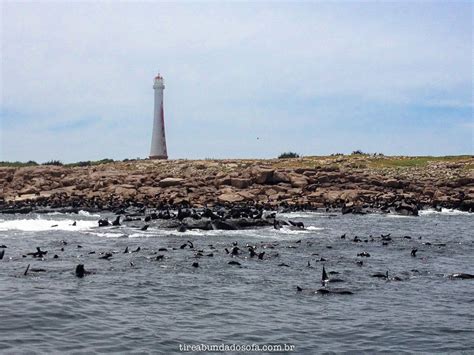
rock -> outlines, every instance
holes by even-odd
[[[218,196],[218,201],[222,203],[231,203],[240,202],[244,201],[244,197],[236,193],[225,193]]]
[[[400,205],[395,208],[396,213],[403,215],[410,216],[418,216],[418,209],[415,205],[411,205],[406,203],[401,203]]]
[[[270,183],[273,177],[274,171],[275,170],[269,169],[261,169],[263,170],[258,170],[255,172],[254,173],[255,179],[255,183],[260,184],[265,184]]]
[[[290,178],[287,173],[280,171],[275,171],[271,179],[271,183],[275,184],[282,183],[290,183]]]
[[[231,178],[230,181],[231,186],[241,189],[247,188],[248,187],[252,184],[252,180],[251,179],[239,178]]]
[[[300,188],[304,187],[308,185],[308,181],[307,177],[300,175],[291,175],[290,178],[291,186],[293,187]]]
[[[184,181],[184,179],[180,178],[165,178],[159,181],[159,186],[162,187],[166,187],[177,186],[181,185]]]
[[[394,179],[389,179],[384,181],[383,181],[382,185],[386,187],[397,188],[401,188],[403,185],[401,181]]]

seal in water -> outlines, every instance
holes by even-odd
[[[92,274],[91,273],[90,271],[86,271],[83,264],[78,264],[76,267],[75,271],[75,275],[80,278],[82,278],[86,275]]]
[[[454,279],[474,279],[474,275],[465,273],[455,273],[448,276],[451,278]]]
[[[329,279],[329,278],[327,274],[324,266],[323,266],[321,282],[324,287],[327,281],[328,283]]]

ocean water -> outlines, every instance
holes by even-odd
[[[147,231],[140,231],[143,221],[129,222],[127,226],[98,228],[97,219],[113,215],[97,214],[0,215],[0,244],[6,255],[0,262],[0,353],[179,353],[184,346],[216,345],[239,346],[294,346],[294,353],[474,353],[474,280],[450,279],[449,274],[461,272],[474,274],[474,214],[446,210],[442,212],[425,211],[418,217],[398,217],[374,214],[361,216],[314,213],[279,214],[280,218],[305,222],[306,230],[268,228],[238,231],[191,231],[183,233],[161,228],[153,223]],[[321,274],[323,265],[332,278],[341,278],[344,282],[329,284],[328,289],[349,289],[353,295],[314,293],[321,286]],[[263,260],[249,257],[246,244],[257,246],[257,252],[266,251]],[[78,263],[94,273],[82,278],[76,277],[74,271]],[[22,256],[35,251],[36,247],[49,251],[43,259]],[[233,247],[235,241],[243,253],[233,258],[225,250]],[[373,278],[372,274],[388,272],[389,279]],[[384,245],[380,235],[389,233],[392,240]],[[108,261],[98,258],[105,252],[115,253]],[[179,248],[189,240],[195,248]],[[418,249],[416,258],[409,255],[413,247]],[[371,257],[356,256],[365,250]],[[123,253],[127,246],[130,252],[140,247],[138,252]],[[241,265],[228,265],[231,260],[238,261]],[[352,241],[356,235],[363,241],[358,243]],[[196,257],[197,250],[202,250],[203,257]],[[161,261],[156,261],[156,255],[165,255]],[[24,272],[29,263],[31,268],[25,277]],[[296,286],[305,290],[298,293]]]

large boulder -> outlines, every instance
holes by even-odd
[[[241,189],[249,187],[252,183],[252,181],[251,179],[241,178],[231,178],[230,181],[231,186]]]
[[[292,187],[296,188],[300,188],[304,187],[308,185],[308,180],[306,176],[302,175],[290,175],[290,180]]]
[[[218,196],[218,201],[222,203],[231,203],[240,202],[244,201],[244,197],[236,193],[225,193]]]
[[[184,179],[180,178],[165,178],[161,180],[160,180],[158,185],[161,187],[166,187],[177,186],[181,185],[184,181]]]
[[[255,183],[260,184],[266,184],[271,182],[274,172],[274,170],[270,169],[261,169],[254,172],[255,179]]]

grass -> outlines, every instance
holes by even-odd
[[[370,159],[368,163],[370,167],[379,168],[400,168],[419,167],[423,167],[427,166],[430,162],[450,162],[454,163],[471,159],[473,159],[473,157],[469,155],[462,156],[446,156],[438,157],[430,156],[408,157],[385,157],[374,159]]]
[[[34,161],[22,162],[17,161],[13,162],[4,161],[0,161],[0,167],[25,167],[32,166],[36,166],[40,165],[38,163]]]

